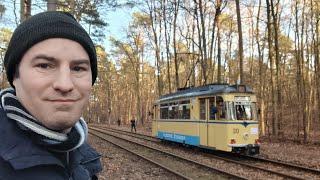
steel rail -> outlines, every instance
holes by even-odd
[[[252,159],[254,160],[267,162],[276,164],[284,166],[295,169],[300,170],[301,170],[317,174],[318,175],[320,175],[320,170],[306,167],[299,165],[286,162],[279,161],[275,160],[262,158],[261,157],[257,157],[251,156],[243,155],[241,156],[248,159]]]
[[[134,137],[141,138],[148,141],[157,142],[161,142],[161,140],[159,140],[159,139],[152,136],[139,133],[133,133],[129,131],[118,129],[108,127],[100,126],[102,127],[98,126],[92,126],[94,127],[110,131],[119,133],[124,134],[128,136]],[[139,136],[141,137],[138,137]]]

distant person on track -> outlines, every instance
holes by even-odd
[[[0,92],[0,119],[1,123],[0,130],[0,179],[17,180],[88,180],[97,179],[97,173],[101,171],[100,155],[87,143],[87,135],[88,129],[85,121],[81,116],[88,103],[92,86],[97,78],[97,60],[95,47],[90,37],[72,15],[68,13],[51,11],[38,14],[33,16],[19,25],[14,32],[5,55],[4,62],[7,78],[12,88],[5,89]]]
[[[118,125],[119,127],[121,125],[121,121],[119,117],[117,121]]]
[[[133,129],[136,133],[136,120],[134,118],[130,121],[131,123],[131,132],[133,132]]]

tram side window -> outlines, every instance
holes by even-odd
[[[205,120],[206,118],[206,103],[205,99],[200,99],[200,110],[199,108],[200,112],[200,118],[201,120]]]
[[[226,117],[225,118],[226,114],[226,108],[223,98],[221,96],[217,96],[217,102],[218,118],[216,119],[225,119]]]
[[[182,119],[190,119],[190,106],[188,105],[183,105],[182,108]]]
[[[178,106],[171,106],[169,109],[169,119],[173,119],[178,118]]]
[[[179,104],[179,111],[178,109],[179,115],[179,119],[190,119],[190,100],[183,100],[185,101],[180,101]]]
[[[210,114],[209,118],[210,116],[210,120],[214,120],[217,112],[218,112],[218,110],[216,106],[215,105],[215,98],[213,97],[214,98],[210,98],[209,101]]]
[[[160,110],[160,117],[161,115],[160,119],[168,119],[168,107],[161,107]]]
[[[178,109],[178,115],[177,119],[184,119],[183,116],[183,104],[179,104]]]

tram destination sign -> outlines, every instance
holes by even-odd
[[[236,102],[250,102],[251,100],[250,96],[235,96],[234,99]]]

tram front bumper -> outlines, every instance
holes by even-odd
[[[242,144],[229,144],[230,147],[232,147],[232,152],[240,154],[252,155],[259,154],[260,146],[259,144],[244,144],[246,145]]]

